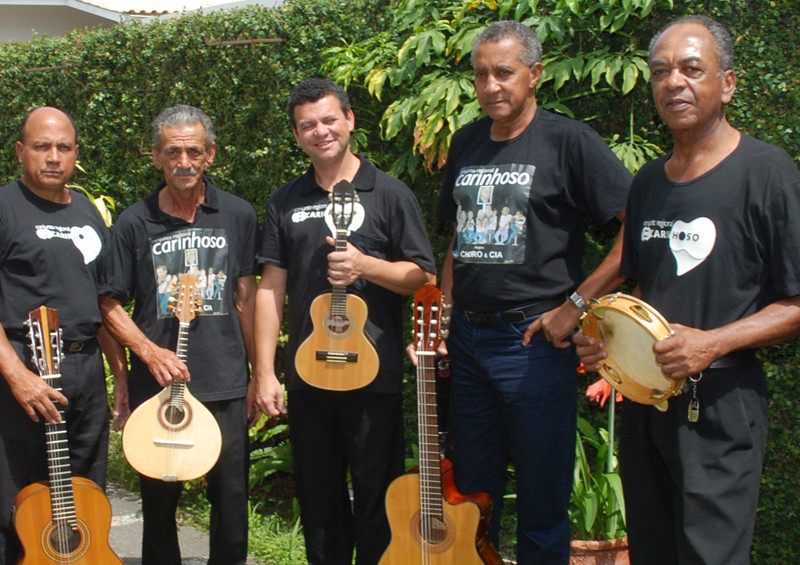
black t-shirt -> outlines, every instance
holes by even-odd
[[[176,350],[179,323],[174,312],[167,308],[173,282],[178,284],[181,275],[188,273],[195,276],[203,301],[189,328],[187,362],[192,378],[188,385],[192,394],[202,401],[224,400],[244,397],[249,372],[245,345],[235,304],[235,296],[239,278],[253,275],[255,271],[255,256],[258,233],[257,217],[249,203],[214,186],[206,179],[206,201],[198,207],[192,224],[166,214],[158,208],[158,193],[165,186],[163,182],[149,196],[126,209],[120,216],[113,230],[101,294],[117,299],[124,305],[135,299],[133,320],[146,336],[161,347]],[[142,361],[132,353],[129,386],[132,405],[137,405],[161,389]]]
[[[67,204],[54,203],[37,196],[18,181],[0,188],[0,321],[11,338],[26,340],[27,328],[23,325],[30,311],[43,305],[58,310],[64,340],[80,341],[94,338],[102,321],[97,302],[99,276],[108,236],[108,230],[97,209],[84,195],[71,190],[71,202]]]
[[[717,328],[754,313],[777,300],[800,294],[800,172],[784,150],[743,135],[738,148],[719,165],[699,178],[684,183],[670,182],[664,171],[666,156],[646,164],[634,179],[627,211],[622,273],[638,282],[644,300],[651,304],[669,321],[703,329]]]
[[[503,310],[539,300],[562,296],[579,285],[583,278],[581,266],[587,217],[604,226],[623,210],[632,177],[594,130],[583,124],[539,109],[534,119],[524,132],[512,140],[497,142],[490,140],[491,118],[484,118],[456,132],[451,143],[439,206],[439,216],[455,223],[457,232],[453,268],[453,300],[460,308],[482,311]]]
[[[325,212],[330,202],[328,193],[317,185],[312,169],[283,186],[271,196],[267,206],[259,262],[274,265],[287,270],[287,292],[289,299],[290,328],[285,370],[287,389],[304,388],[308,386],[297,376],[293,360],[298,347],[314,328],[308,310],[314,298],[331,287],[327,279],[328,255],[333,249],[325,240],[326,235],[335,236],[326,220]],[[353,181],[362,208],[355,213],[363,222],[349,234],[348,241],[365,254],[389,261],[410,260],[426,271],[435,273],[435,263],[419,205],[412,192],[401,182],[378,170],[364,158]],[[380,360],[379,376],[363,390],[375,392],[398,392],[403,374],[403,345],[412,337],[402,335],[404,297],[360,278],[348,289],[356,292],[367,301],[369,312],[364,331],[375,341]]]

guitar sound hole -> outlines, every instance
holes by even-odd
[[[171,406],[168,406],[165,411],[165,418],[167,422],[171,425],[176,426],[180,424],[186,417],[186,413],[183,409]]]
[[[350,319],[345,315],[339,315],[332,315],[328,318],[327,323],[328,330],[332,333],[337,334],[343,334],[348,332],[350,328]]]
[[[52,549],[61,554],[70,554],[80,547],[82,539],[80,531],[72,529],[69,524],[57,525],[51,532],[49,538]]]
[[[420,521],[421,537],[428,543],[434,545],[439,545],[448,539],[448,527],[440,518],[429,516],[424,518]]]

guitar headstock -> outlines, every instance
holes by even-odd
[[[414,294],[414,345],[417,355],[428,353],[434,354],[439,345],[442,338],[442,325],[444,305],[442,291],[431,283],[427,283]]]
[[[30,347],[32,351],[33,362],[38,371],[40,376],[55,375],[60,373],[62,355],[61,332],[59,325],[59,315],[57,310],[43,306],[29,312],[26,324],[29,330]]]
[[[190,273],[183,273],[178,276],[178,284],[176,289],[168,307],[174,311],[176,317],[183,323],[189,323],[194,319],[197,312],[202,304],[201,292],[196,285],[197,277]]]
[[[348,180],[342,180],[337,183],[330,194],[331,206],[331,214],[336,231],[349,231],[355,215],[355,203],[359,200],[354,186]]]

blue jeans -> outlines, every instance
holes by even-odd
[[[516,468],[518,531],[518,565],[568,564],[570,535],[568,511],[574,464],[577,403],[577,361],[572,348],[556,350],[539,331],[526,348],[521,345],[523,334],[534,318],[511,324],[479,326],[471,324],[457,309],[453,317],[448,345],[452,363],[451,411],[453,430],[453,455],[456,483],[460,493],[488,492],[494,504],[490,530],[492,541],[497,547],[507,465],[510,458]]]

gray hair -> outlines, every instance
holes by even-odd
[[[530,27],[513,20],[502,20],[491,24],[479,35],[473,47],[470,60],[474,60],[474,56],[477,48],[480,44],[487,43],[496,43],[510,38],[518,40],[522,47],[521,61],[524,65],[529,67],[542,60],[542,47],[537,35]]]
[[[212,121],[201,109],[188,105],[178,105],[163,110],[153,121],[153,144],[156,149],[161,150],[161,137],[162,131],[165,126],[172,128],[200,123],[204,127],[206,138],[206,150],[215,142],[215,129]]]
[[[717,61],[720,68],[720,73],[733,69],[735,60],[734,47],[734,43],[731,35],[725,26],[710,17],[703,15],[691,15],[678,18],[670,22],[659,30],[652,39],[649,45],[648,59],[652,59],[653,50],[657,42],[667,30],[676,25],[687,23],[696,23],[701,25],[708,29],[715,39]]]

